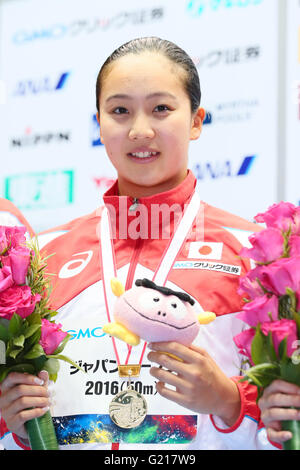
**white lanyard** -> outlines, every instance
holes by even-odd
[[[163,286],[167,281],[169,273],[172,268],[178,254],[189,233],[193,226],[193,222],[197,216],[201,203],[198,193],[195,191],[175,229],[169,243],[164,252],[157,267],[152,279],[157,284]],[[111,279],[117,277],[117,271],[115,255],[113,243],[111,223],[108,209],[104,206],[101,216],[100,227],[100,261],[105,303],[108,321],[113,322],[113,306],[116,300],[110,285]],[[120,363],[119,342],[112,338],[114,348],[118,365],[126,363],[124,361]],[[146,347],[146,341],[143,345],[136,346],[142,348],[140,363]],[[129,357],[127,354],[126,364]]]

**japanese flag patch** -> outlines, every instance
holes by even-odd
[[[191,242],[189,249],[188,258],[196,259],[217,260],[222,260],[223,243],[219,242]]]

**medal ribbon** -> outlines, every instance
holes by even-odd
[[[198,193],[195,191],[190,201],[177,225],[169,242],[162,256],[154,274],[152,280],[161,285],[165,285],[170,271],[172,268],[176,258],[191,229],[194,221],[197,216],[201,203]],[[109,213],[108,209],[104,206],[101,216],[100,225],[100,248],[99,253],[105,304],[108,321],[112,322],[112,307],[115,301],[115,297],[112,291],[110,284],[112,278],[117,278],[117,270],[115,254],[113,243],[112,230]],[[118,351],[118,347],[116,339],[112,337],[113,346],[118,366],[120,366],[120,356]],[[145,340],[142,350],[139,362],[141,366],[147,345]],[[129,346],[125,364],[127,365],[133,348]],[[119,450],[119,443],[112,443],[111,450]]]
[[[163,286],[166,284],[169,273],[172,268],[177,256],[191,229],[194,221],[198,213],[201,203],[198,193],[195,191],[183,214],[178,222],[171,238],[162,256],[153,276],[152,281],[159,285]],[[112,291],[110,284],[112,278],[117,278],[117,272],[116,261],[113,243],[112,230],[109,212],[105,206],[101,214],[100,229],[100,248],[99,253],[105,304],[108,321],[111,322],[113,317],[112,312],[113,306],[116,299]],[[120,356],[116,339],[112,337],[113,346],[118,365],[120,365]],[[141,366],[147,345],[145,341],[141,353],[139,363]],[[130,347],[124,364],[128,364],[129,358],[131,353],[132,347]]]

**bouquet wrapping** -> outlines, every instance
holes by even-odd
[[[249,366],[243,378],[258,387],[258,400],[265,389],[274,379],[280,379],[300,386],[300,233],[300,209],[287,201],[272,205],[265,213],[258,214],[255,218],[257,222],[266,224],[263,230],[250,236],[251,248],[244,248],[239,255],[252,259],[253,267],[240,281],[239,293],[246,296],[242,312],[238,315],[249,327],[233,339]],[[283,445],[285,450],[294,449],[300,449],[300,429],[299,422],[282,421],[282,428],[292,432],[293,438]]]
[[[61,329],[61,324],[54,322],[53,317],[58,313],[49,307],[49,299],[51,292],[51,284],[50,275],[46,273],[47,258],[42,258],[39,249],[37,239],[26,241],[25,232],[25,227],[12,227],[0,226],[0,384],[10,372],[20,372],[37,375],[40,371],[45,370],[49,373],[49,379],[55,381],[59,370],[59,360],[64,360],[79,368],[71,359],[61,354],[70,336]],[[33,450],[57,450],[58,446],[50,412],[48,412],[40,418],[31,420],[26,423],[30,444]]]

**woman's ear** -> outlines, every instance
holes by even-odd
[[[96,113],[96,118],[100,128],[100,140],[103,145],[103,137],[101,132],[100,117],[99,112]]]
[[[205,118],[205,113],[206,115],[204,108],[199,107],[192,119],[192,124],[190,136],[190,140],[197,140],[200,136],[202,130],[203,122]]]

